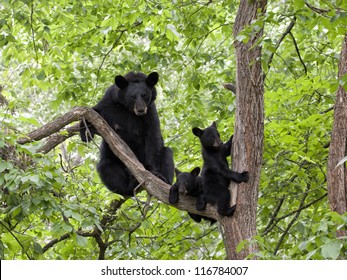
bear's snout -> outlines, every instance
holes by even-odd
[[[139,108],[135,107],[134,109],[134,113],[138,116],[142,116],[146,115],[147,111],[147,107],[141,107]]]

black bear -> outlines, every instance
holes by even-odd
[[[189,195],[197,197],[198,195],[201,191],[201,179],[199,176],[200,171],[200,167],[195,168],[189,172],[182,172],[177,169],[175,169],[176,178],[176,182],[174,183],[170,189],[169,196],[169,201],[172,205],[173,204],[177,203],[179,199],[179,194],[184,195],[189,194]]]
[[[158,73],[152,72],[147,77],[144,73],[138,72],[139,73],[130,72],[123,77],[119,75],[115,77],[115,84],[108,88],[103,97],[93,109],[101,115],[106,121],[128,145],[146,169],[167,183],[172,184],[174,173],[174,166],[172,150],[164,145],[161,133],[159,119],[155,104],[157,93],[155,86],[157,84],[159,77]],[[134,189],[138,184],[138,182],[117,156],[115,156],[107,144],[103,139],[100,149],[100,158],[97,168],[100,178],[110,191],[127,196],[132,196]],[[82,141],[86,142],[91,140],[97,132],[91,124],[82,120],[80,124],[80,134]]]
[[[228,188],[231,179],[232,180],[239,183],[248,181],[249,176],[248,172],[237,173],[231,170],[228,163],[227,158],[231,153],[232,137],[225,143],[222,142],[215,122],[213,122],[212,125],[203,130],[199,128],[195,127],[192,130],[193,134],[199,138],[202,146],[203,166],[201,174],[202,186],[202,192],[198,197],[196,206],[198,211],[205,209],[207,202],[217,205],[217,211],[220,215],[231,216],[234,212],[236,208],[236,205],[230,207],[230,192]]]
[[[179,201],[179,194],[184,195],[188,194],[189,195],[196,197],[202,192],[201,185],[201,178],[199,175],[200,171],[200,167],[197,167],[189,172],[182,172],[177,169],[175,169],[176,178],[176,182],[171,186],[169,194],[169,201],[172,205]],[[211,222],[212,225],[216,220],[211,218],[191,213],[188,212],[189,216],[196,222],[201,222],[201,219],[207,220]]]

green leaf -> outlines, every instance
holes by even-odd
[[[166,27],[166,33],[165,33],[167,38],[171,41],[179,40],[180,36],[176,29],[174,25],[170,24],[169,23]]]
[[[305,5],[305,0],[294,0],[294,8],[296,11],[302,9]]]
[[[332,242],[334,243],[329,243],[323,246],[321,250],[322,256],[326,259],[332,259],[336,260],[339,257],[341,248],[342,248],[342,244],[338,242]]]
[[[86,247],[88,242],[88,239],[87,238],[82,236],[76,235],[76,242],[79,246],[84,247]]]
[[[35,241],[33,245],[34,247],[34,251],[39,254],[42,254],[43,252],[42,248],[40,244],[36,242]]]
[[[4,161],[0,161],[0,173],[4,172],[6,169],[10,167],[9,163],[8,163]]]

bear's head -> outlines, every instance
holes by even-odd
[[[188,194],[193,192],[197,190],[195,189],[198,188],[196,180],[200,172],[200,169],[198,166],[189,172],[181,172],[177,169],[175,169],[176,176],[176,180],[175,184],[178,186],[178,191],[179,193],[184,195],[188,193]]]
[[[202,146],[207,149],[218,149],[223,143],[220,138],[220,135],[217,129],[216,123],[214,121],[210,126],[204,129],[201,129],[195,126],[192,130],[193,134],[199,138]]]
[[[115,77],[115,84],[119,89],[117,97],[120,102],[137,116],[143,116],[147,114],[148,106],[155,100],[157,93],[155,87],[158,81],[159,77],[158,72],[152,72],[147,76],[143,73],[139,72],[139,73],[130,72],[124,76],[119,75]]]

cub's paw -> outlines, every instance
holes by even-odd
[[[161,179],[164,183],[168,183],[167,179],[158,171],[152,171],[150,172],[158,178]]]
[[[176,204],[178,202],[179,198],[177,187],[176,189],[175,186],[173,186],[170,188],[169,197],[169,203],[172,204]]]
[[[239,180],[240,184],[242,182],[247,182],[249,179],[249,172],[247,171],[245,171],[239,174]]]
[[[218,214],[225,216],[230,216],[228,217],[232,216],[236,209],[236,204],[231,207],[227,208],[227,209],[222,211],[220,210],[219,209]]]
[[[199,211],[203,211],[206,207],[206,201],[203,199],[198,197],[196,204],[196,209]]]

